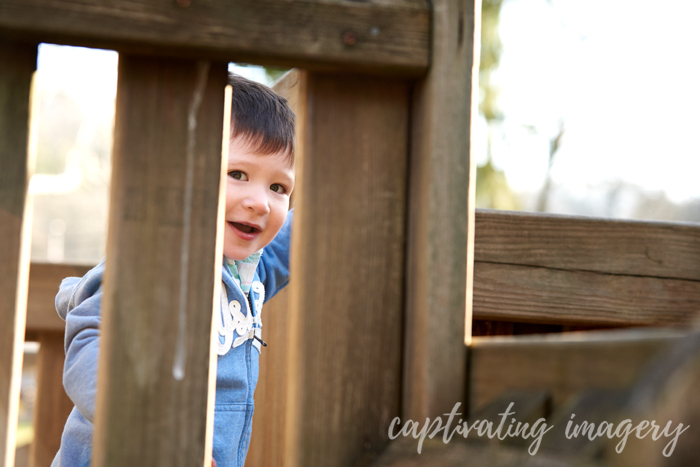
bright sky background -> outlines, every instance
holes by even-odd
[[[112,111],[111,107],[116,95],[118,54],[113,51],[75,47],[68,47],[49,44],[41,44],[39,49],[38,68],[38,88],[48,90],[62,90],[75,100],[87,114],[103,111],[107,103],[107,111]],[[263,68],[257,67],[241,67],[230,64],[229,70],[254,80],[265,83],[270,84]]]
[[[506,117],[501,127],[501,137],[493,140],[494,163],[505,171],[510,185],[517,191],[537,191],[542,184],[546,173],[549,139],[557,133],[559,119],[564,119],[566,131],[552,171],[553,182],[584,192],[603,182],[619,180],[641,186],[651,191],[664,190],[674,202],[700,197],[700,130],[700,27],[700,0],[505,0],[501,16],[500,32],[504,47],[500,67],[493,78],[501,90],[499,105]],[[42,45],[39,57],[39,88],[62,87],[89,115],[111,110],[116,88],[117,53],[113,52]],[[261,69],[246,67],[235,71],[265,83],[267,79]],[[485,125],[482,121],[479,134],[482,160],[485,153]]]
[[[505,170],[509,183],[517,190],[534,191],[541,185],[546,172],[549,140],[557,133],[559,120],[564,119],[566,131],[552,170],[553,182],[573,188],[620,180],[639,185],[649,190],[663,190],[674,202],[700,197],[700,85],[700,28],[696,25],[700,15],[700,0],[506,0],[501,13],[500,32],[503,44],[503,53],[499,70],[494,78],[501,88],[499,104],[506,116],[503,126],[505,141],[495,141],[494,162]],[[534,126],[536,135],[524,126]]]

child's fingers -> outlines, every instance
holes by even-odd
[[[216,462],[214,458],[212,458],[212,467],[216,467]]]

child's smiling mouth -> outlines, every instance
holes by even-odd
[[[228,223],[233,229],[236,234],[241,238],[245,240],[251,240],[258,236],[262,230],[259,226],[237,222],[229,221]]]
[[[231,222],[232,225],[245,233],[253,233],[258,230],[257,228],[250,225],[243,224],[235,222]]]

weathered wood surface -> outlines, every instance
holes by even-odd
[[[409,189],[409,215],[407,247],[406,322],[403,397],[403,413],[410,418],[422,419],[449,411],[456,401],[464,400],[466,380],[466,349],[463,342],[471,336],[471,295],[473,272],[475,162],[471,153],[471,136],[472,116],[477,115],[480,18],[480,2],[471,0],[443,0],[433,2],[433,29],[432,62],[429,74],[415,85],[412,109],[412,132]]]
[[[59,332],[42,332],[39,336],[40,347],[37,358],[36,375],[37,394],[33,411],[34,438],[30,450],[30,467],[49,467],[60,446],[61,435],[67,418],[74,405],[64,391],[62,383],[65,354],[64,353],[64,336],[62,331]]]
[[[611,423],[616,426],[621,422],[620,411],[628,401],[631,388],[603,389],[594,387],[584,390],[570,398],[548,421],[553,427],[541,444],[542,451],[556,453],[570,459],[572,463],[580,459],[601,459],[605,449],[605,441],[599,438],[591,440],[588,436],[571,436],[576,426],[585,422],[599,427],[602,422]],[[567,437],[567,426],[568,424],[570,437]],[[616,462],[613,461],[612,465],[617,466]],[[573,431],[571,425],[575,426]]]
[[[92,266],[43,263],[32,262],[30,267],[27,308],[26,328],[28,332],[34,332],[53,331],[63,333],[66,324],[57,314],[54,303],[57,292],[62,280],[68,276],[82,277]]]
[[[540,376],[554,393],[562,387],[550,378],[552,357],[548,357],[541,347],[548,340],[552,345],[548,354],[561,355],[560,376],[574,373],[564,366],[566,360],[587,379],[563,404],[556,404],[555,413],[546,420],[551,429],[544,437],[536,455],[530,456],[526,450],[532,439],[507,438],[496,447],[493,439],[470,432],[466,443],[458,432],[445,444],[442,430],[434,439],[424,439],[421,454],[416,453],[419,440],[409,436],[399,436],[371,467],[411,467],[415,466],[450,467],[454,466],[543,467],[673,467],[697,465],[697,457],[700,411],[700,396],[696,388],[700,381],[700,334],[688,332],[684,334],[658,330],[644,330],[580,335],[578,343],[588,347],[575,349],[576,336],[562,336],[544,340],[540,337],[488,339],[475,339],[473,345],[482,350],[510,347],[509,352],[514,361],[502,372],[513,371],[531,382]],[[612,424],[614,430],[630,422],[630,428],[641,426],[639,433],[633,430],[620,454],[614,450],[622,438],[617,434],[611,438],[594,431],[594,440],[588,435],[572,436],[576,426],[584,421],[595,424],[594,429],[599,431],[602,423]],[[468,418],[496,420],[510,400],[525,402],[520,392],[510,392],[493,400],[482,410]],[[520,412],[516,401],[514,418],[519,422],[544,415],[537,403]],[[530,376],[518,367],[518,354],[526,350]],[[586,350],[590,353],[595,372],[580,364],[586,359],[581,357]],[[651,421],[662,428],[656,434],[650,428]],[[567,424],[574,423],[570,437],[566,436]],[[679,429],[686,429],[673,444],[673,439]],[[605,367],[609,375],[604,378],[599,370]],[[539,346],[537,355],[529,351]],[[504,363],[489,361],[492,366]],[[473,357],[480,355],[476,351],[469,355]],[[505,442],[517,442],[506,447]],[[667,433],[662,431],[668,422]],[[591,347],[596,342],[601,348]]]
[[[107,256],[108,260],[104,281],[103,313],[93,459],[94,466],[177,466],[210,465],[215,365],[212,355],[212,315],[215,287],[219,286],[222,251],[217,240],[223,229],[222,188],[222,141],[224,114],[224,90],[227,80],[227,64],[121,55],[119,63]]]
[[[476,216],[476,237],[475,260],[481,262],[534,266],[565,270],[682,279],[700,281],[700,224],[692,223],[601,219],[560,215],[478,210]]]
[[[700,393],[697,388],[700,383],[700,333],[696,329],[694,333],[684,338],[666,352],[655,359],[651,367],[636,384],[632,392],[628,403],[620,413],[620,418],[630,418],[635,425],[643,420],[656,420],[662,427],[670,422],[669,432],[675,433],[669,437],[664,436],[657,441],[652,440],[650,435],[643,439],[631,439],[621,454],[615,452],[615,443],[609,442],[606,454],[610,466],[623,467],[676,467],[697,465],[700,445]],[[684,431],[679,436],[675,446],[667,446],[679,428]],[[664,449],[674,448],[667,458]]]
[[[0,464],[9,467],[14,466],[15,432],[17,423],[22,353],[29,268],[29,234],[31,224],[27,217],[31,210],[25,208],[30,167],[28,145],[30,109],[30,93],[32,78],[36,65],[37,44],[16,43],[0,36],[0,238],[2,242],[0,246]]]
[[[578,217],[479,210],[476,215],[474,310],[474,318],[579,325],[641,325],[646,326],[687,325],[700,316],[700,224],[608,220]]]
[[[255,394],[255,410],[253,420],[253,430],[246,463],[255,466],[283,466],[285,461],[284,448],[285,422],[287,387],[289,374],[287,370],[287,355],[289,351],[289,286],[277,294],[274,298],[265,304],[263,318],[263,338],[268,344],[261,353],[258,384]],[[303,155],[303,139],[305,124],[305,108],[302,97],[306,95],[302,85],[305,81],[298,70],[291,70],[272,87],[277,93],[286,98],[296,117],[295,156],[297,167],[301,167]],[[292,194],[292,201],[296,198],[296,190]]]
[[[562,324],[592,324],[630,326],[668,326],[689,325],[700,316],[700,281],[668,279],[628,275],[613,275],[588,272],[568,271],[546,268],[475,262],[474,313],[478,319],[489,319]]]
[[[448,443],[444,443],[441,435],[432,440],[426,438],[422,446],[421,454],[417,452],[417,446],[418,440],[411,438],[399,438],[392,442],[390,446],[371,467],[525,467],[571,467],[572,465],[566,458],[562,458],[540,451],[534,456],[529,455],[526,448],[520,447],[500,446],[496,449],[478,440],[468,440],[473,437],[473,431],[466,442],[457,435]],[[583,461],[575,464],[576,467],[603,467],[598,464],[591,462]]]
[[[654,355],[676,342],[681,333],[665,330],[648,329],[644,330],[609,331],[538,336],[474,338],[470,350],[469,374],[471,407],[477,408],[506,391],[521,390],[533,390],[550,391],[555,408],[560,406],[570,397],[588,388],[617,389],[629,387],[643,372]]]
[[[305,128],[303,144],[304,157],[297,169],[297,195],[292,252],[292,279],[290,283],[289,328],[290,350],[287,357],[288,386],[285,439],[285,465],[292,467],[316,465],[355,466],[380,452],[388,441],[386,434],[390,421],[400,412],[404,265],[404,240],[409,92],[408,83],[349,75],[340,76],[303,73]]]
[[[246,460],[246,465],[259,466],[284,466],[284,453],[286,397],[286,391],[289,374],[287,370],[287,354],[289,350],[288,333],[288,311],[289,291],[287,287],[281,291],[270,301],[264,305],[263,339],[268,345],[261,353],[258,384],[255,393],[255,408],[251,443]]]
[[[39,40],[76,45],[117,49],[130,52],[184,55],[190,57],[296,66],[417,75],[425,71],[429,64],[430,14],[428,2],[419,0],[354,2],[349,1],[271,0],[141,0],[128,2],[91,0],[0,0],[0,29],[17,34],[29,35]]]

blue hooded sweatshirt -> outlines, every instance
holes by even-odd
[[[272,242],[265,247],[255,272],[248,300],[226,265],[222,267],[221,304],[214,320],[219,336],[213,447],[213,455],[218,467],[243,467],[250,442],[254,404],[253,397],[258,378],[261,331],[261,314],[263,303],[271,298],[287,284],[289,275],[289,258],[290,230],[293,215],[291,210],[284,225]],[[102,281],[105,259],[82,278],[70,277],[63,280],[56,298],[56,308],[60,317],[66,321],[65,340],[66,357],[63,376],[63,382],[66,392],[75,405],[67,420],[62,436],[61,445],[51,467],[89,467],[91,455],[101,317]]]

